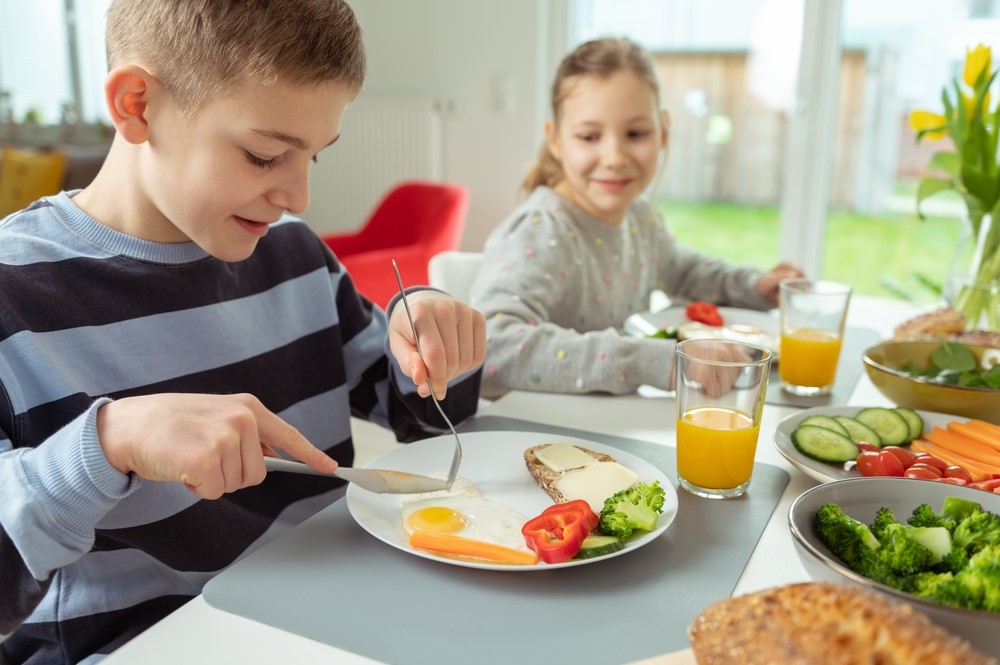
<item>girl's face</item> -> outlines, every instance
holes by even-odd
[[[595,218],[612,225],[621,223],[630,205],[650,183],[656,171],[659,156],[667,141],[665,124],[657,107],[656,94],[648,83],[633,72],[625,70],[606,77],[582,76],[565,82],[570,88],[559,109],[557,126],[550,121],[546,127],[549,151],[562,165],[565,178],[555,187],[556,191]]]

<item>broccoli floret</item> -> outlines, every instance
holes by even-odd
[[[886,526],[879,541],[880,546],[874,553],[880,560],[884,562],[893,573],[903,576],[916,574],[929,568],[933,555],[929,549],[911,537],[908,529],[913,528],[896,523]]]
[[[919,597],[931,600],[935,600],[942,587],[952,583],[954,579],[953,573],[949,571],[940,573],[928,572],[918,573],[910,578],[906,586],[906,590]]]
[[[969,500],[956,497],[946,497],[943,502],[942,509],[940,515],[943,519],[952,521],[955,525],[971,514],[982,510],[981,506],[977,503]]]
[[[974,554],[986,546],[1000,544],[1000,516],[984,511],[977,506],[977,510],[969,514],[958,522],[953,533],[953,540],[956,546],[965,548],[970,554]]]
[[[839,505],[833,503],[829,503],[820,507],[815,516],[815,523],[819,537],[831,552],[852,568],[858,562],[865,550],[876,550],[879,546],[879,542],[867,525],[845,514]]]
[[[969,556],[965,548],[953,545],[951,551],[943,557],[942,561],[935,568],[941,572],[949,572],[956,573],[962,570],[968,566]]]
[[[599,531],[605,535],[614,536],[623,541],[629,538],[635,530],[652,531],[656,526],[659,514],[662,513],[665,499],[665,492],[658,480],[651,483],[638,483],[630,488],[620,491],[606,500],[601,512],[598,527]]]
[[[955,523],[953,519],[943,517],[934,512],[929,504],[925,503],[918,506],[907,521],[908,524],[914,527],[942,527],[946,528],[950,531],[954,529]]]
[[[934,565],[942,562],[954,549],[951,534],[946,527],[923,527],[905,526],[906,536],[931,551],[930,565]]]
[[[877,539],[881,540],[889,526],[899,524],[892,510],[885,507],[878,509],[870,528],[872,533]]]

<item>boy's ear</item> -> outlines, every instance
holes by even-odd
[[[553,120],[550,119],[546,121],[544,129],[545,129],[546,143],[548,150],[552,157],[557,161],[561,161],[561,148],[557,139]]]
[[[118,134],[130,143],[137,144],[145,142],[149,135],[147,108],[156,80],[148,71],[138,65],[124,65],[112,69],[106,78],[105,87],[106,104],[112,121]]]

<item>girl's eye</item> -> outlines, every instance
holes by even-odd
[[[652,133],[648,130],[633,130],[628,133],[628,137],[636,139],[642,139],[647,137]]]
[[[593,142],[599,139],[598,135],[594,134],[582,134],[577,136],[578,139],[585,142]]]
[[[259,168],[265,169],[269,169],[275,166],[275,159],[264,159],[255,155],[248,151],[244,151],[247,160],[253,165]]]

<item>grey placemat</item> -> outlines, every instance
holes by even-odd
[[[801,397],[782,391],[777,369],[773,366],[765,402],[769,404],[807,408],[846,405],[851,396],[860,377],[864,371],[863,360],[864,351],[882,339],[879,332],[871,329],[846,327],[837,374],[831,394],[817,397]]]
[[[413,556],[377,541],[353,521],[342,499],[217,576],[204,588],[204,598],[214,607],[381,661],[398,665],[453,663],[501,664],[568,663],[575,665],[623,663],[688,647],[686,629],[694,617],[710,603],[730,596],[789,478],[785,470],[756,463],[749,493],[738,499],[724,501],[695,498],[680,489],[677,518],[661,537],[627,555],[572,568],[512,573],[463,568]],[[486,415],[464,424],[462,431],[532,431],[583,438],[622,448],[649,461],[675,479],[675,448],[653,443]]]

